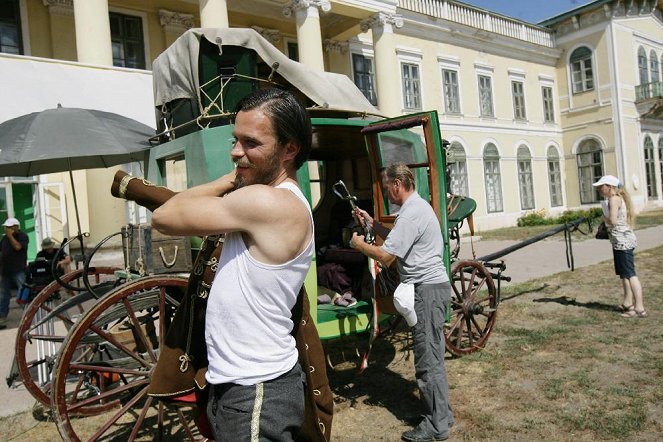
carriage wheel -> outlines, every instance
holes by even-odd
[[[68,331],[90,302],[83,304],[77,304],[56,314],[51,320],[40,323],[68,297],[65,292],[57,281],[53,281],[38,293],[34,299],[25,309],[17,331],[15,346],[15,355],[18,372],[25,387],[38,402],[46,406],[50,406],[50,397],[51,375],[57,353]],[[114,272],[116,269],[109,267],[93,267],[89,269],[88,278],[94,286],[100,287],[100,284],[113,284],[115,280]],[[71,272],[61,277],[64,282],[76,286],[83,286],[83,270],[79,269]]]
[[[460,356],[471,353],[484,347],[495,323],[498,303],[497,292],[491,275],[482,264],[476,261],[460,261],[455,266],[452,272],[451,318],[449,323],[445,325],[445,341],[447,350],[456,356]]]
[[[193,409],[168,405],[147,396],[146,391],[170,322],[183,296],[188,279],[169,276],[150,276],[128,283],[107,294],[81,318],[67,336],[56,364],[51,397],[54,419],[63,440],[70,441],[108,439],[134,441],[137,437],[161,440],[176,438],[194,439],[197,431],[186,414],[191,414]],[[76,415],[93,413],[100,415],[81,419]]]

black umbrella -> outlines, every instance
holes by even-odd
[[[21,116],[4,122],[0,124],[0,176],[30,176],[42,174],[69,171],[78,226],[80,236],[80,223],[72,170],[103,168],[135,161],[145,161],[150,144],[148,139],[156,134],[150,127],[132,119],[117,114],[95,110],[62,107],[58,104],[57,109],[50,109]]]

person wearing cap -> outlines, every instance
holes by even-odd
[[[413,172],[404,163],[396,163],[388,166],[382,173],[382,187],[390,202],[401,206],[391,231],[375,220],[364,210],[357,208],[354,213],[362,224],[372,227],[376,234],[386,240],[381,246],[366,243],[364,236],[353,233],[350,245],[364,254],[380,262],[386,270],[395,262],[402,282],[410,286],[405,288],[399,286],[404,292],[402,300],[409,304],[413,295],[414,314],[411,318],[406,312],[405,318],[412,329],[414,348],[416,377],[424,412],[421,421],[417,426],[401,435],[402,440],[419,442],[447,440],[455,418],[449,404],[448,379],[444,363],[445,345],[443,331],[446,311],[450,303],[451,287],[442,256],[444,245],[439,222],[430,204],[416,192]]]
[[[643,303],[642,289],[640,281],[636,274],[634,264],[634,250],[637,245],[637,239],[633,230],[633,212],[630,196],[619,179],[611,175],[605,175],[593,184],[605,199],[603,206],[603,220],[607,228],[612,246],[615,271],[622,281],[623,299],[622,304],[617,308],[622,312],[621,316],[628,318],[643,318],[647,316]]]
[[[63,250],[59,252],[59,250],[55,248],[55,242],[49,237],[47,237],[42,240],[41,246],[42,250],[36,254],[36,258],[39,259],[41,258],[51,262],[56,258],[56,254],[59,260],[56,266],[63,273],[67,273],[69,270],[69,266],[71,262],[71,257]]]
[[[29,241],[28,235],[21,231],[19,221],[15,218],[8,218],[3,224],[4,230],[4,234],[0,241],[0,265],[1,269],[0,276],[0,329],[6,328],[6,319],[9,312],[9,304],[11,296],[12,283],[18,288],[22,287],[25,281],[25,271],[27,264],[27,249]]]

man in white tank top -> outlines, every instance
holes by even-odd
[[[160,232],[171,235],[204,235],[225,234],[225,241],[208,301],[205,325],[205,334],[209,363],[206,379],[211,385],[207,413],[217,441],[293,440],[304,419],[304,399],[303,374],[299,365],[290,313],[311,263],[313,251],[313,222],[310,208],[296,182],[296,170],[307,160],[311,145],[311,125],[306,110],[291,93],[278,89],[259,89],[238,103],[233,133],[235,143],[230,154],[237,167],[234,171],[210,183],[192,188],[175,195],[153,213],[152,224]]]

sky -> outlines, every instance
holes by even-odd
[[[536,23],[559,14],[592,2],[589,0],[461,0],[462,2],[508,16],[522,20],[531,23]]]

